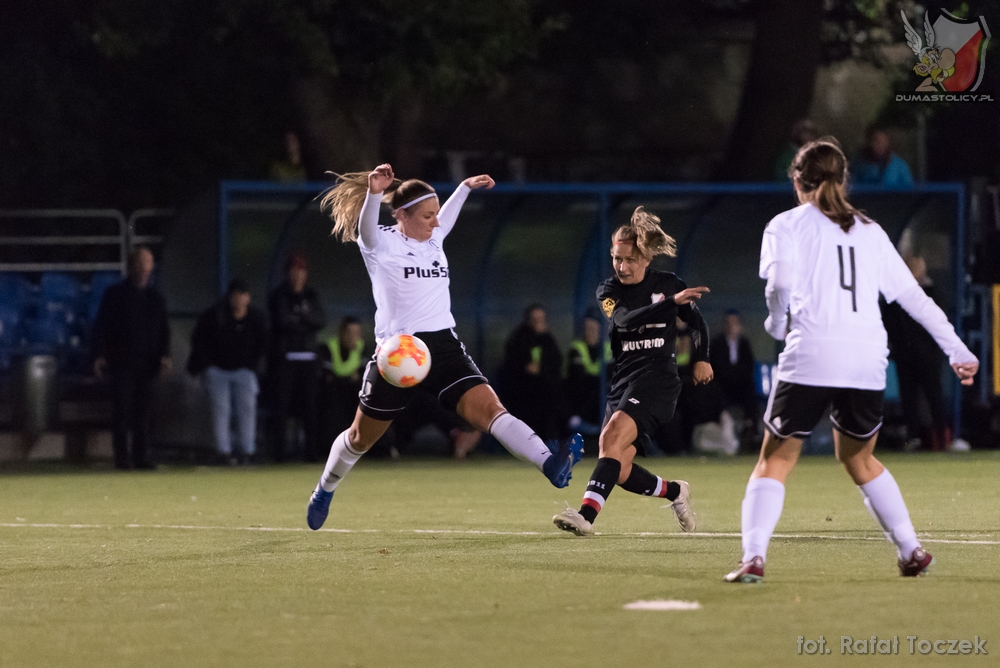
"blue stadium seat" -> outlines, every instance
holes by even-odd
[[[87,309],[88,320],[92,321],[95,317],[102,297],[108,287],[121,281],[122,279],[121,275],[117,272],[101,271],[103,272],[95,272],[91,278]]]
[[[45,312],[39,317],[25,320],[25,332],[30,351],[36,354],[54,352],[68,343],[69,335],[69,328],[65,317],[62,313]]]
[[[20,309],[12,305],[5,302],[0,302],[0,346],[7,348],[15,345],[19,342]]]
[[[42,300],[46,302],[55,302],[63,304],[72,304],[78,299],[81,289],[78,277],[74,274],[66,272],[47,272],[42,274],[39,287],[39,293]]]
[[[32,300],[34,289],[30,281],[24,276],[20,274],[0,272],[0,303],[15,308],[19,311],[22,311],[25,305]]]

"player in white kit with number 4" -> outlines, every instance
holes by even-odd
[[[508,413],[458,338],[451,309],[449,265],[442,246],[472,188],[492,188],[495,181],[486,174],[466,179],[442,206],[433,188],[420,180],[397,181],[390,165],[384,163],[369,173],[346,174],[321,200],[335,222],[332,234],[344,241],[357,241],[371,280],[376,305],[375,336],[378,344],[399,333],[416,335],[427,344],[431,354],[431,369],[419,387],[434,393],[445,408],[453,410],[480,431],[488,431],[515,456],[531,462],[559,489],[568,485],[573,465],[583,456],[583,441],[578,433],[549,448],[525,423]],[[396,388],[381,377],[373,357],[364,374],[359,408],[351,427],[335,437],[324,472],[307,505],[307,524],[313,531],[323,526],[335,488],[361,456],[384,434],[394,418],[402,414],[417,388]],[[379,209],[384,200],[391,208],[396,225],[382,227],[378,222]]]
[[[761,251],[760,276],[767,280],[766,298],[770,315],[764,325],[773,338],[786,341],[764,417],[766,431],[758,462],[748,483],[742,507],[742,560],[725,581],[751,583],[762,581],[767,548],[783,507],[785,480],[801,454],[802,438],[807,438],[827,407],[831,407],[836,456],[860,490],[867,508],[897,550],[900,573],[904,576],[924,575],[934,560],[920,545],[896,480],[872,454],[881,424],[888,349],[879,307],[879,293],[889,302],[896,302],[929,332],[944,351],[963,385],[971,385],[979,363],[957,335],[943,312],[921,289],[883,229],[849,204],[846,198],[847,160],[833,138],[811,142],[800,149],[788,172],[801,205],[772,219],[765,230]]]

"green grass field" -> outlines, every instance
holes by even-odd
[[[214,666],[488,666],[537,667],[866,665],[919,666],[1000,665],[1000,523],[1000,451],[965,455],[884,456],[908,501],[917,531],[938,560],[931,577],[900,579],[893,548],[881,537],[853,485],[832,458],[806,458],[789,481],[784,513],[770,550],[766,582],[759,586],[730,585],[721,580],[739,557],[739,508],[752,460],[655,459],[643,462],[659,475],[689,480],[700,524],[698,535],[682,535],[662,502],[615,490],[597,523],[598,536],[583,539],[556,531],[549,520],[565,501],[577,506],[594,459],[583,460],[569,489],[556,491],[532,468],[509,459],[388,463],[363,460],[337,492],[325,530],[313,533],[304,527],[304,505],[320,471],[317,465],[238,470],[177,468],[146,473],[56,470],[7,472],[0,479],[0,667]],[[909,655],[906,635],[932,640],[986,638],[988,655]],[[840,636],[900,638],[899,655],[840,655]],[[639,599],[698,601],[698,611],[635,611],[622,607]],[[818,640],[822,634],[833,652],[825,656],[797,654],[797,637]]]

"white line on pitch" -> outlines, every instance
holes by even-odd
[[[0,528],[104,529],[114,529],[118,528],[215,531],[288,532],[308,532],[305,527],[273,527],[253,526],[239,527],[225,526],[142,524],[129,523],[121,525],[99,524],[18,523],[0,523]],[[395,533],[518,536],[562,537],[564,533],[554,532],[440,529],[349,529],[323,528],[313,533]],[[678,532],[624,532],[617,534],[602,534],[608,536],[640,537],[713,538],[739,538],[742,534],[735,532],[699,532],[686,534]],[[851,536],[820,534],[774,534],[773,539],[804,540],[816,539],[854,541],[884,541],[884,537],[870,536]],[[944,544],[1000,545],[1000,540],[966,539],[938,539],[921,536],[921,542]]]

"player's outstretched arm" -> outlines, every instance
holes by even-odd
[[[392,184],[395,179],[391,166],[386,163],[375,168],[368,176],[369,191],[361,210],[358,233],[363,246],[372,250],[378,243],[378,219],[382,193]]]
[[[978,360],[956,334],[954,328],[938,305],[915,282],[912,286],[896,297],[896,302],[916,321],[928,331],[948,357],[950,364],[963,385],[971,385],[979,366]]]
[[[470,191],[474,189],[483,188],[490,189],[495,185],[495,181],[487,174],[466,178],[441,207],[438,218],[442,233],[446,236],[454,226]]]

